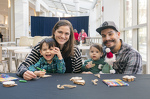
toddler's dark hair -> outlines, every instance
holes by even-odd
[[[52,38],[47,38],[43,39],[40,43],[40,51],[42,48],[43,43],[45,43],[50,47],[48,48],[52,47],[55,47],[56,45],[56,43],[54,39]]]
[[[93,47],[97,48],[101,53],[103,53],[103,49],[101,44],[95,43],[91,45],[90,48],[91,49]]]

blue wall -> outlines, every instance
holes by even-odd
[[[52,34],[52,30],[55,24],[59,21],[59,17],[43,17],[35,16],[31,16],[31,36],[51,36]],[[87,16],[83,16],[79,17],[61,17],[60,20],[65,20],[63,19],[68,20],[72,23],[74,29],[77,29],[78,33],[82,30],[80,29],[84,29],[88,36],[89,17]]]

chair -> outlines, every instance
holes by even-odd
[[[43,38],[40,36],[35,36],[33,40],[33,45],[31,46],[34,46],[38,44],[38,42],[40,42]]]
[[[22,49],[18,50],[14,50],[14,52],[16,55],[15,54],[16,58],[16,71],[19,65],[19,62],[23,62],[31,51],[33,49]]]
[[[0,45],[0,63],[3,67],[3,71],[5,71],[6,74],[6,67],[8,66],[8,64],[7,66],[8,62],[7,60],[3,60],[2,57],[2,47]],[[3,63],[5,63],[4,67],[3,64]],[[9,67],[8,68],[9,70]],[[5,69],[5,70],[4,70],[4,69]]]
[[[30,42],[28,37],[26,36],[22,36],[20,37],[19,46],[31,46],[31,42]]]

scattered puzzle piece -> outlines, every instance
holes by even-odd
[[[84,85],[85,83],[85,81],[81,79],[83,78],[81,77],[73,77],[69,80],[72,81],[73,81],[73,83],[81,85]]]
[[[124,77],[123,75],[123,80],[126,81],[130,82],[135,80],[136,77],[135,76],[131,76],[125,75]]]
[[[73,77],[69,80],[71,81],[78,80],[82,80],[82,77]]]
[[[91,61],[87,63],[92,66],[91,67],[91,68],[95,66],[96,65],[91,63],[93,62]]]
[[[42,76],[42,78],[49,77],[51,77],[51,75],[46,75]]]
[[[85,85],[85,80],[74,80],[73,82],[76,84],[83,85]]]
[[[70,85],[68,84],[60,86],[60,84],[56,86],[58,87],[56,88],[61,89],[65,89],[65,87],[71,88],[75,88],[77,86],[73,85]]]
[[[13,81],[5,81],[7,82],[3,82],[3,86],[6,87],[12,87],[18,85]]]
[[[94,76],[98,77],[99,78],[100,78],[100,74],[94,74]]]
[[[97,85],[97,83],[98,79],[95,79],[91,81],[95,84],[93,85]]]

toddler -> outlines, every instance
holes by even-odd
[[[81,73],[90,74],[95,74],[99,73],[101,69],[98,68],[100,64],[103,65],[109,65],[104,62],[104,57],[102,57],[103,53],[103,49],[101,45],[99,44],[94,44],[92,45],[91,45],[89,54],[91,58],[91,59],[86,60],[81,68],[81,69],[83,72]]]

